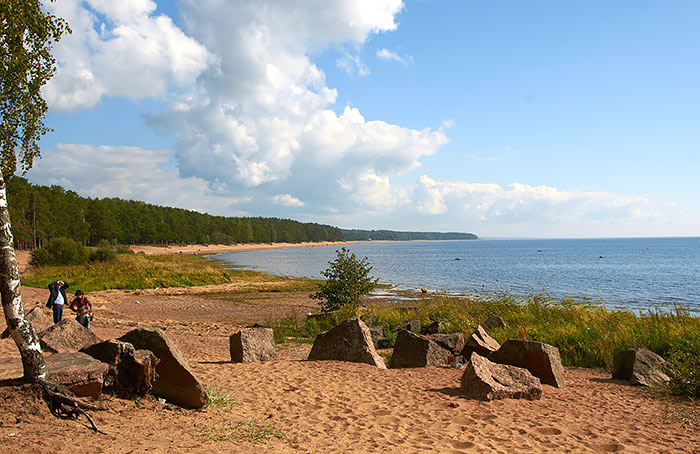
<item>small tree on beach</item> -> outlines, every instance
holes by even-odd
[[[327,312],[337,310],[346,305],[359,306],[361,297],[372,292],[377,287],[378,279],[368,276],[372,268],[366,256],[359,261],[354,254],[344,247],[336,251],[337,256],[334,261],[329,262],[330,267],[321,273],[327,280],[319,286],[319,291],[311,295],[311,298],[319,300],[323,311]]]

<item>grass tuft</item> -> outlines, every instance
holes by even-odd
[[[267,441],[275,439],[285,440],[285,434],[272,423],[262,422],[249,418],[245,421],[236,423],[232,422],[226,422],[199,426],[195,430],[199,435],[211,441],[240,440],[247,440],[255,442]]]
[[[230,409],[240,404],[231,395],[223,391],[217,384],[211,384],[207,386],[207,394],[209,398],[209,403],[206,408],[215,408]]]

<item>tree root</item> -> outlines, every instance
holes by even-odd
[[[68,395],[69,391],[62,386],[57,384],[51,383],[46,380],[40,380],[36,383],[42,388],[42,397],[47,402],[50,412],[55,416],[61,418],[79,419],[79,415],[84,415],[96,433],[107,434],[98,428],[91,417],[86,410],[106,410],[106,407],[87,403],[73,398]]]

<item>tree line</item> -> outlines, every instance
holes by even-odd
[[[162,244],[179,243],[218,244],[323,241],[344,241],[344,236],[341,228],[313,223],[304,223],[287,219],[256,217],[227,217],[204,214],[190,210],[152,205],[144,202],[114,198],[86,198],[56,185],[50,187],[31,184],[23,177],[13,176],[7,179],[7,195],[16,248],[21,249],[32,249],[43,246],[51,239],[57,237],[67,237],[85,245],[95,245],[104,239],[113,244]]]
[[[15,245],[19,249],[32,249],[46,245],[50,239],[58,237],[70,238],[84,245],[97,245],[102,239],[114,244],[164,244],[181,243],[216,244],[324,241],[389,240],[396,241],[419,240],[453,240],[478,239],[475,234],[454,232],[407,232],[384,230],[351,230],[315,223],[304,223],[288,219],[257,217],[226,217],[200,213],[192,210],[152,205],[145,202],[115,198],[85,198],[72,191],[57,185],[47,186],[30,184],[24,177],[12,176],[6,180],[8,202],[11,209],[11,219]]]
[[[386,241],[404,241],[427,240],[475,240],[479,237],[471,233],[451,232],[425,232],[403,231],[379,230],[365,230],[352,229],[348,230],[343,230],[345,240],[350,241],[385,240]]]

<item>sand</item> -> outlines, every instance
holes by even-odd
[[[226,252],[238,251],[272,249],[285,248],[313,247],[330,246],[340,246],[357,243],[361,241],[327,242],[276,243],[251,243],[227,245],[216,244],[206,245],[172,245],[160,247],[161,246],[130,246],[134,252],[142,252],[146,255],[161,255],[184,254],[214,254]]]
[[[605,371],[566,367],[567,386],[561,390],[545,385],[541,401],[504,400],[487,403],[462,398],[459,391],[460,370],[439,367],[380,370],[367,365],[327,361],[306,361],[310,344],[281,344],[279,360],[256,364],[229,363],[228,336],[237,326],[293,314],[301,315],[316,308],[314,301],[299,293],[255,293],[228,295],[224,292],[163,289],[156,291],[126,292],[119,291],[91,293],[97,311],[93,330],[101,339],[114,338],[137,326],[158,326],[165,329],[183,352],[197,378],[236,400],[232,407],[215,406],[201,410],[188,410],[147,397],[136,402],[108,397],[102,399],[111,409],[91,413],[97,424],[107,435],[94,434],[85,421],[59,420],[50,415],[43,401],[30,397],[19,387],[0,381],[0,452],[29,453],[169,453],[318,453],[322,452],[355,453],[485,453],[629,452],[634,453],[681,452],[700,453],[699,405],[664,395],[661,391],[632,386],[611,378]],[[10,339],[0,341],[0,379],[21,376],[17,349]],[[47,290],[22,288],[25,310],[46,300]]]

